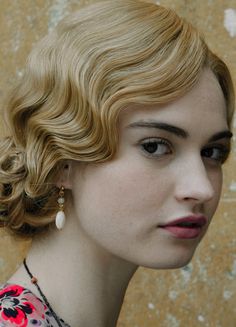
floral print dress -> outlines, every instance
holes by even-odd
[[[46,304],[39,298],[29,290],[19,285],[11,284],[8,283],[4,285],[0,285],[0,327],[42,327],[58,327],[58,324],[55,320]],[[63,327],[70,327],[61,318],[60,320]]]

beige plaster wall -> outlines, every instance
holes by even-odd
[[[178,270],[162,271],[156,271],[141,268],[135,276],[131,283],[126,296],[124,306],[119,320],[118,327],[156,327],[160,326],[169,327],[236,327],[236,221],[235,217],[236,207],[236,151],[235,146],[230,160],[225,167],[225,184],[220,206],[209,231],[206,237],[200,246],[192,262],[184,268]],[[62,18],[68,13],[84,4],[95,1],[63,0],[0,0],[0,106],[2,107],[3,97],[18,77],[22,75],[27,54],[34,43],[51,29]],[[158,3],[174,8],[180,15],[184,16],[203,31],[210,46],[216,51],[228,64],[236,81],[236,35],[234,38],[224,27],[224,13],[226,9],[234,9],[236,14],[236,0],[162,0]],[[0,282],[4,281],[16,268],[26,253],[30,243],[14,241],[2,231],[0,231]],[[1,132],[4,127],[1,122]]]

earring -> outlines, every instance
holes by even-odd
[[[65,203],[64,192],[65,189],[62,185],[59,192],[59,195],[57,201],[59,209],[59,210],[56,216],[55,222],[57,229],[61,230],[64,227],[66,219],[64,211],[64,201]]]

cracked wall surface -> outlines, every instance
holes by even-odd
[[[218,211],[205,238],[199,247],[192,262],[182,269],[157,271],[140,268],[131,282],[125,298],[124,304],[117,327],[190,327],[236,327],[236,221],[235,217],[236,207],[236,151],[235,139],[232,154],[224,169],[225,175],[225,180],[222,197]],[[24,65],[27,55],[35,42],[49,31],[67,14],[75,10],[86,3],[91,3],[96,1],[54,0],[1,0],[0,5],[0,105],[3,106],[3,99],[7,92],[22,75],[24,71]],[[181,15],[185,17],[201,30],[212,50],[221,56],[229,66],[236,83],[236,0],[162,0],[157,2],[174,9]],[[30,241],[26,242],[14,240],[7,235],[4,231],[0,231],[0,282],[6,280],[20,264],[30,245]],[[1,120],[1,133],[4,134],[4,125]],[[233,128],[236,129],[236,117]]]

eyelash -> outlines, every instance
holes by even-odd
[[[173,153],[172,146],[167,140],[160,138],[149,138],[144,140],[143,140],[140,145],[142,150],[145,154],[147,157],[154,158],[162,158],[162,157]],[[217,163],[223,164],[227,159],[229,154],[230,150],[228,147],[221,144],[216,144],[218,145],[213,145],[205,148],[201,150],[201,155],[207,159],[205,160],[211,160]],[[165,146],[167,150],[166,149],[166,153],[156,154],[155,153],[160,145]],[[218,150],[218,155],[214,158],[210,158],[212,157],[207,155],[207,151],[211,151],[213,155],[216,149],[217,152]],[[147,150],[147,146],[152,147],[153,152]]]
[[[229,155],[230,151],[230,149],[228,147],[221,144],[216,144],[218,145],[213,145],[203,149],[201,152],[202,157],[203,155],[203,153],[210,150],[211,152],[215,150],[218,150],[218,154],[217,158],[211,158],[205,155],[206,159],[212,160],[218,163],[223,164],[227,159]]]
[[[149,157],[154,158],[158,158],[164,155],[167,155],[172,153],[172,149],[171,145],[167,140],[160,138],[150,138],[143,140],[141,143],[141,147],[143,152]],[[159,145],[166,146],[164,147],[168,148],[168,149],[166,154],[153,154],[155,153],[158,148]],[[154,146],[154,149],[152,150],[155,150],[154,152],[150,152],[144,147],[148,147],[146,146]],[[156,146],[156,150],[155,149]]]

